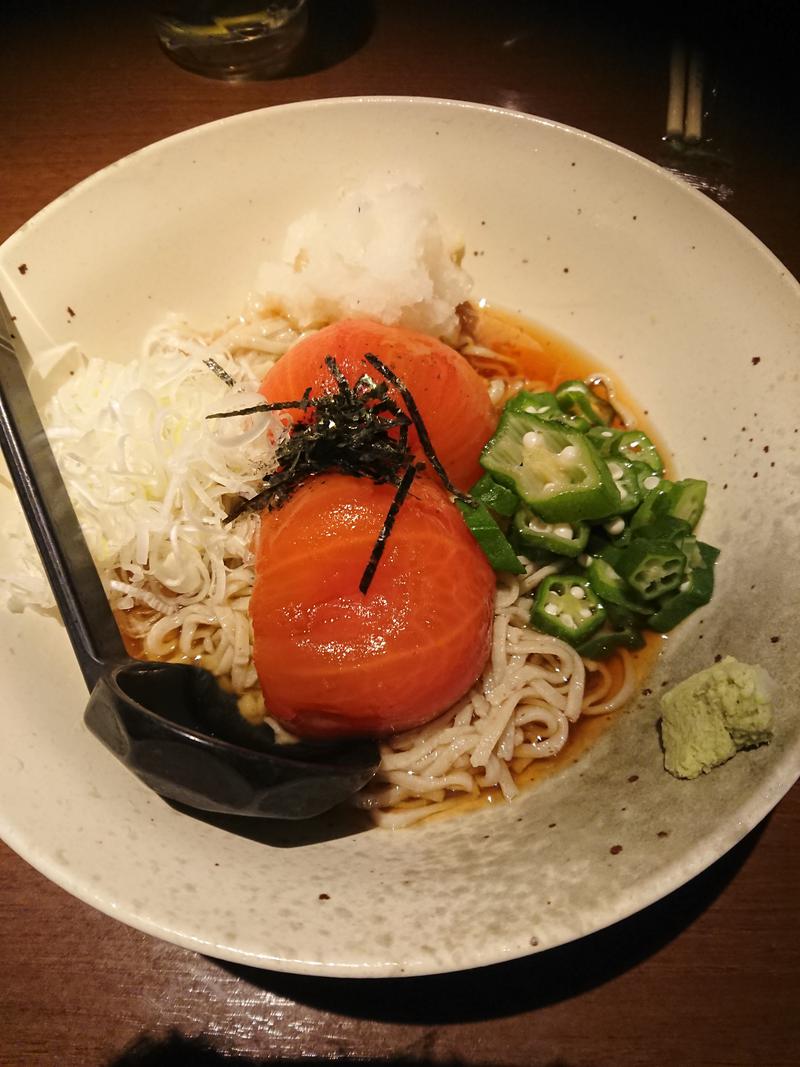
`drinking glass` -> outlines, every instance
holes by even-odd
[[[233,80],[275,77],[286,71],[305,34],[308,14],[306,0],[151,0],[150,9],[161,46],[168,56],[185,69],[210,77]]]

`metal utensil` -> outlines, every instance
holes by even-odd
[[[183,664],[139,661],[128,656],[22,370],[30,358],[0,293],[0,444],[91,696],[85,711],[85,724],[142,782],[163,796],[200,810],[283,819],[305,819],[329,809],[355,792],[372,777],[380,759],[377,744],[367,741],[338,745],[307,744],[277,745],[268,725],[251,726],[239,715],[234,697],[223,692],[212,675],[201,667]]]

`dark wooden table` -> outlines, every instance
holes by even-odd
[[[760,827],[703,875],[648,911],[581,942],[512,964],[440,978],[361,982],[302,978],[236,968],[168,945],[123,926],[71,898],[0,845],[0,1064],[92,1067],[102,1064],[215,1064],[234,1056],[246,1063],[297,1063],[310,1057],[384,1063],[640,1067],[667,1063],[774,1067],[800,1063],[800,792],[796,787]],[[161,54],[138,4],[6,0],[0,48],[0,241],[63,190],[117,158],[177,131],[241,111],[295,100],[356,94],[399,93],[467,99],[516,108],[583,128],[658,161],[699,173],[723,203],[800,276],[800,163],[793,4],[729,3],[723,24],[702,4],[671,4],[660,17],[643,12],[652,5],[391,0],[313,4],[310,41],[291,77],[245,84],[216,83],[181,71]],[[682,34],[704,46],[707,64],[707,141],[700,156],[680,156],[663,143],[670,44]]]

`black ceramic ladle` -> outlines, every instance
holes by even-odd
[[[366,740],[342,745],[276,744],[269,725],[251,726],[239,715],[234,698],[222,691],[209,671],[193,665],[135,660],[128,655],[29,390],[24,369],[31,361],[0,293],[0,444],[91,696],[85,711],[86,726],[141,780],[160,795],[201,810],[282,819],[303,819],[324,812],[353,794],[372,777],[380,759],[377,745]]]

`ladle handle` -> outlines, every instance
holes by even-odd
[[[0,444],[87,686],[92,689],[106,666],[128,658],[105,592],[85,540],[26,380],[24,368],[31,363],[28,351],[18,334],[6,302],[0,293]]]

